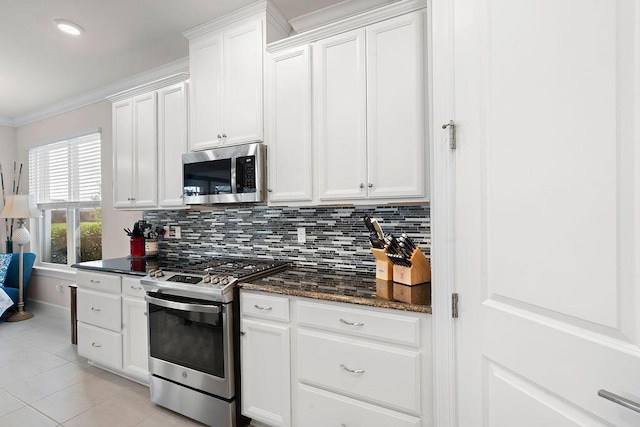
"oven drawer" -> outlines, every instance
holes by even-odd
[[[107,294],[83,289],[78,289],[77,294],[77,316],[79,321],[95,326],[108,329],[117,332],[121,332],[121,297],[118,295]]]
[[[343,426],[356,427],[420,427],[421,423],[419,418],[396,412],[322,390],[300,384],[298,388],[299,405],[298,418],[298,425],[309,427]]]
[[[78,354],[96,362],[118,369],[122,369],[122,343],[121,334],[94,327],[83,323],[78,323]]]
[[[120,294],[121,290],[121,277],[118,275],[112,275],[93,272],[79,269],[76,273],[76,283],[80,288],[89,289],[106,292]]]
[[[358,336],[419,347],[420,343],[419,319],[417,316],[405,315],[342,306],[303,301],[296,303],[298,324],[300,324]]]
[[[145,291],[140,283],[140,279],[138,278],[122,277],[122,291],[124,295],[135,297],[144,298]]]
[[[241,291],[241,305],[242,315],[248,315],[268,319],[289,322],[289,299],[286,297],[274,296]]]
[[[299,329],[297,339],[298,378],[301,382],[315,385],[356,398],[367,400],[373,403],[417,415],[420,413],[420,352],[402,349],[314,331]]]

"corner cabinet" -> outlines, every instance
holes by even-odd
[[[179,74],[165,79],[108,97],[112,101],[113,143],[113,174],[114,208],[138,209],[182,206],[182,166],[181,155],[187,152],[187,74]]]
[[[266,71],[267,141],[269,148],[269,202],[273,204],[298,205],[394,203],[429,201],[429,151],[428,147],[426,44],[426,10],[421,2],[399,2],[380,9],[364,13],[269,45]],[[285,153],[292,153],[295,165],[283,165]],[[307,89],[309,83],[312,87],[311,95]],[[296,93],[290,87],[290,83],[296,87]]]
[[[285,37],[290,30],[286,21],[269,2],[263,1],[211,22],[202,25],[184,33],[189,40],[189,58],[191,79],[190,106],[191,113],[189,150],[202,150],[226,144],[234,144],[263,140],[263,56],[266,40]]]

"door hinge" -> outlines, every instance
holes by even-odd
[[[456,149],[456,126],[454,121],[450,120],[449,122],[442,125],[442,129],[446,129],[449,128],[449,143],[450,149]]]
[[[458,302],[459,296],[458,298],[458,293],[453,293],[452,296],[452,317],[454,318],[458,318]]]

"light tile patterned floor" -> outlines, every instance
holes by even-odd
[[[0,322],[0,426],[5,427],[82,427],[171,426],[178,427],[203,425],[149,402],[149,388],[89,365],[84,358],[78,356],[76,347],[70,343],[70,326],[68,317],[62,316],[55,311],[43,308],[29,307],[36,317],[22,322]]]

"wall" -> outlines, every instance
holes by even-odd
[[[16,158],[16,129],[8,126],[0,126],[0,164],[2,165],[5,182],[5,194],[10,194],[13,174],[13,163]],[[0,242],[6,241],[5,222],[3,218],[0,222]],[[1,243],[0,252],[4,252],[5,250],[4,243]],[[1,196],[0,199],[0,209],[4,208]]]
[[[430,213],[428,205],[358,207],[276,208],[263,205],[227,205],[220,207],[191,211],[150,211],[144,213],[144,218],[154,226],[162,227],[168,224],[179,224],[182,228],[182,239],[161,239],[160,250],[165,256],[183,257],[225,255],[242,255],[290,261],[302,265],[372,272],[375,265],[368,236],[368,232],[362,220],[365,213],[379,221],[385,233],[392,233],[397,237],[406,232],[425,253],[430,253]],[[297,243],[297,227],[306,228],[306,243]]]

